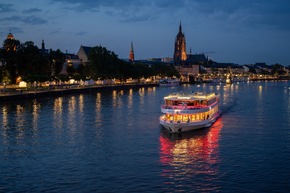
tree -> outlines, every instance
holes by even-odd
[[[273,67],[272,74],[277,75],[282,75],[286,74],[286,71],[284,70],[284,66],[281,66],[283,65],[276,63],[278,64],[274,64]]]
[[[152,67],[146,64],[140,62],[136,63],[132,63],[119,59],[115,53],[106,49],[106,48],[100,46],[96,46],[91,49],[89,56],[89,64],[84,67],[83,71],[86,76],[92,78],[96,80],[100,78],[103,79],[111,78],[115,78],[123,80],[130,78],[138,79],[143,77],[147,78],[151,76],[161,75],[170,77],[174,76],[178,77],[180,76],[178,72],[172,64],[167,64],[161,63],[152,65]]]
[[[58,76],[62,70],[64,62],[65,62],[65,55],[58,49],[55,51],[51,49],[49,53],[49,60],[51,68],[52,71],[50,75]]]
[[[67,66],[67,72],[69,76],[73,76],[76,71],[76,70],[72,64],[70,62]]]
[[[44,81],[49,80],[51,69],[49,64],[49,60],[47,55],[40,52],[37,46],[36,47],[32,41],[28,41],[24,43],[22,43],[20,48],[17,54],[17,75],[22,77],[21,78],[24,80],[29,82],[38,81]]]
[[[1,61],[3,65],[7,71],[8,72],[8,76],[6,76],[11,83],[15,83],[16,79],[16,60],[17,52],[20,46],[20,42],[19,40],[11,39],[5,39],[3,43],[3,49],[0,50],[1,60]]]
[[[152,65],[152,69],[153,73],[154,76],[158,75],[170,77],[174,76],[179,77],[180,77],[180,75],[178,71],[176,70],[172,64],[158,63],[160,64],[156,64]]]
[[[100,78],[104,79],[109,78],[113,78],[117,73],[117,69],[116,69],[120,60],[115,53],[108,50],[104,47],[100,46],[96,46],[91,49],[89,56],[89,61],[90,61],[88,66],[86,66],[90,69],[85,72],[89,73],[86,75],[92,77],[95,79]]]

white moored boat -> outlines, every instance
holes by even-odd
[[[159,81],[159,85],[162,86],[176,86],[180,84],[180,80],[178,79],[163,79]]]
[[[160,124],[171,133],[175,133],[198,129],[211,126],[220,115],[220,106],[219,95],[213,93],[194,92],[196,93],[185,93],[171,94],[163,98],[165,103],[161,107],[161,112],[164,113],[160,118]]]

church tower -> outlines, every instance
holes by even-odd
[[[133,44],[131,41],[131,46],[130,50],[129,59],[131,62],[134,62],[134,53]]]
[[[182,28],[181,23],[180,21],[179,31],[176,37],[175,43],[174,56],[174,61],[177,66],[178,64],[179,66],[180,62],[185,61],[187,60],[186,47],[186,43],[184,33],[182,32]]]
[[[15,52],[17,48],[17,40],[15,40],[13,35],[10,31],[10,34],[9,32],[5,41],[4,47],[6,51],[13,51]]]
[[[7,39],[12,40],[14,39],[14,37],[12,33],[11,32],[7,35]]]
[[[45,50],[45,44],[43,39],[42,42],[42,47],[41,45],[42,48],[40,49]]]

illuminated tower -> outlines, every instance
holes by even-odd
[[[17,45],[17,40],[15,40],[13,34],[10,32],[7,36],[6,41],[5,39],[4,47],[6,51],[16,51]]]
[[[176,37],[175,43],[174,56],[174,60],[175,64],[180,64],[181,61],[185,61],[187,60],[186,47],[186,43],[184,33],[182,31],[182,27],[180,22],[179,31]]]
[[[129,55],[129,59],[132,63],[134,60],[134,54],[133,43],[131,42],[130,54]]]
[[[13,34],[11,32],[7,35],[7,39],[13,40],[14,38]]]

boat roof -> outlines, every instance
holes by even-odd
[[[208,100],[213,98],[217,96],[216,94],[212,92],[208,93],[202,92],[193,92],[191,93],[174,93],[167,95],[169,96],[164,97],[165,100]]]

